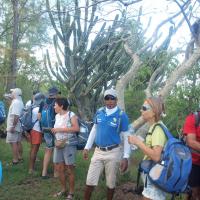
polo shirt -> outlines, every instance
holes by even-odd
[[[194,114],[191,114],[187,116],[184,124],[183,131],[185,135],[194,134],[196,135],[196,139],[199,143],[200,141],[200,126],[196,127],[195,126],[195,118]],[[192,152],[192,160],[193,164],[200,165],[200,152],[199,154],[197,153]]]
[[[122,111],[118,108],[116,112],[112,113],[111,115],[107,115],[106,111],[105,113],[105,108],[102,109],[96,113],[95,117],[94,122],[97,126],[96,127],[96,133],[95,142],[97,146],[104,147],[111,146],[116,144],[120,144],[121,143],[120,132],[124,131],[123,132],[128,130],[128,123],[129,125],[128,117],[125,112]]]

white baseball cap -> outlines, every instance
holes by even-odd
[[[117,91],[116,90],[111,88],[111,89],[106,90],[104,93],[104,97],[108,95],[114,96],[116,99],[117,95]]]
[[[15,89],[10,89],[10,90],[12,93],[12,95],[17,96],[22,96],[22,90],[19,88],[13,88]]]

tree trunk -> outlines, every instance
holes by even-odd
[[[8,81],[7,90],[12,88],[16,87],[16,83],[17,65],[17,52],[18,44],[19,26],[19,0],[12,0],[13,10],[14,15],[13,20],[13,28],[12,43],[11,60],[10,75]]]

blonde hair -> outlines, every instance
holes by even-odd
[[[151,97],[147,99],[146,100],[151,107],[153,111],[155,114],[155,121],[158,122],[161,118],[164,113],[165,115],[165,110],[164,103],[161,97]]]

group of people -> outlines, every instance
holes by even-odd
[[[161,119],[165,111],[163,102],[160,97],[150,97],[145,100],[141,108],[141,115],[144,121],[148,123],[150,127],[146,136],[144,141],[135,135],[131,135],[129,130],[130,126],[127,114],[117,106],[117,92],[113,89],[109,89],[104,92],[104,107],[98,109],[94,117],[94,124],[92,128],[86,145],[83,151],[83,158],[87,160],[89,151],[95,143],[95,149],[89,167],[86,180],[86,184],[84,196],[84,200],[90,200],[94,189],[98,184],[99,178],[103,171],[105,172],[107,191],[107,200],[113,200],[114,192],[116,186],[117,172],[119,168],[123,173],[128,169],[128,161],[131,151],[131,145],[136,145],[144,154],[144,160],[152,160],[157,162],[161,159],[161,155],[167,139],[161,127],[157,126],[154,128],[155,124],[160,123],[164,124]],[[69,103],[67,99],[63,97],[59,97],[59,91],[54,87],[49,89],[48,98],[43,101],[36,101],[37,93],[32,100],[40,103],[33,111],[33,121],[37,121],[30,133],[31,145],[29,172],[32,173],[34,169],[34,164],[38,150],[42,140],[42,132],[46,145],[43,163],[42,178],[48,178],[47,171],[51,156],[53,152],[53,160],[61,185],[61,190],[53,195],[56,197],[65,196],[68,200],[73,199],[75,190],[75,161],[76,147],[69,142],[76,134],[79,130],[78,118],[73,112],[69,110]],[[195,127],[195,117],[192,113],[186,119],[183,130],[185,135],[188,146],[193,150],[192,155],[193,162],[192,171],[190,176],[189,183],[192,188],[192,195],[188,195],[186,199],[196,200],[200,200],[200,126]],[[22,92],[18,87],[11,91],[12,102],[9,109],[7,120],[7,137],[6,141],[11,144],[13,155],[12,163],[15,165],[22,161],[22,150],[19,118],[22,112],[24,106],[21,98]],[[145,174],[141,174],[145,184],[142,194],[144,199],[161,200],[166,198],[166,193],[154,185]],[[49,129],[41,128],[40,124],[42,120],[42,112],[47,104],[53,106],[54,117],[53,126]],[[55,146],[55,141],[67,139],[65,145],[61,148]],[[69,182],[69,190],[67,193],[66,174]]]

